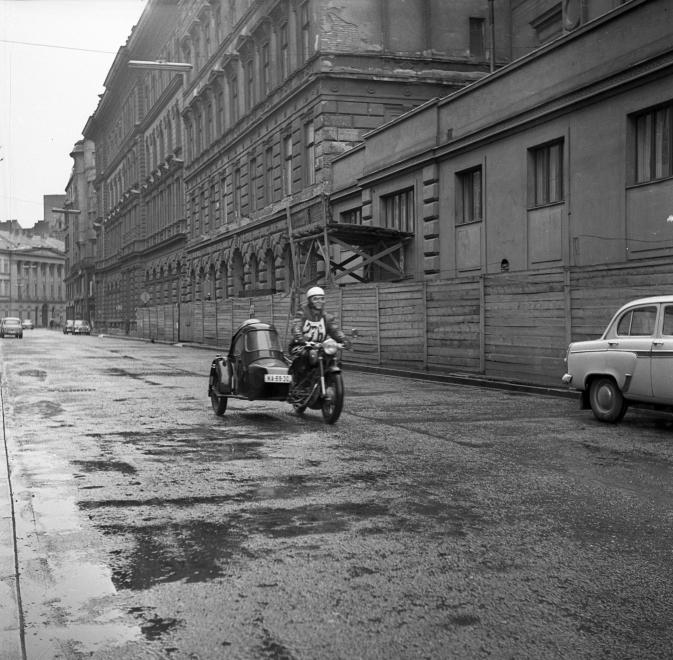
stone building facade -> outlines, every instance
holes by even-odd
[[[171,36],[176,29],[179,0],[151,0],[126,43],[119,51],[105,81],[105,91],[83,131],[84,137],[96,144],[96,175],[95,179],[97,252],[95,281],[96,325],[109,331],[134,332],[137,308],[151,303],[155,304],[165,296],[176,301],[180,276],[176,269],[177,257],[166,266],[165,255],[180,254],[186,239],[182,176],[183,156],[181,107],[182,77],[169,71],[156,71],[147,76],[144,71],[130,68],[129,61],[175,60],[177,43]],[[149,287],[150,278],[153,283],[161,281],[162,287]]]
[[[95,297],[96,233],[94,227],[96,219],[96,197],[94,183],[96,174],[95,165],[95,151],[93,142],[89,140],[80,140],[74,146],[70,155],[74,161],[70,177],[66,189],[66,198],[59,212],[65,222],[65,235],[64,239],[66,255],[65,270],[66,313],[67,319],[83,319],[93,323],[95,318]]]
[[[64,270],[65,255],[63,242],[54,238],[27,235],[21,231],[0,231],[0,317],[13,316],[33,321],[35,327],[53,327],[62,324],[65,319]]]
[[[329,0],[150,0],[137,26],[117,56],[105,82],[105,92],[83,135],[96,143],[99,237],[96,288],[98,322],[112,328],[133,330],[136,309],[147,305],[216,300],[281,291],[330,277],[332,261],[373,241],[396,248],[402,232],[396,227],[374,236],[345,234],[339,238],[345,246],[330,248],[319,237],[329,219],[330,165],[334,158],[359,143],[366,133],[433,98],[460,89],[509,59],[511,48],[507,29],[491,49],[488,7],[502,26],[507,20],[507,2],[447,3],[442,0],[363,0],[352,4]],[[160,68],[129,69],[129,61],[186,63],[192,66],[188,73],[177,73]],[[413,249],[401,259],[414,269],[418,257]]]

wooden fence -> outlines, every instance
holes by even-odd
[[[673,266],[663,261],[633,266],[556,269],[491,274],[445,280],[350,285],[327,290],[327,308],[338,316],[345,332],[357,327],[359,336],[345,357],[351,363],[411,370],[480,374],[522,382],[559,385],[564,369],[563,360],[569,341],[598,337],[618,307],[630,299],[673,291]],[[207,344],[225,350],[235,329],[247,318],[254,317],[275,323],[284,345],[288,344],[293,310],[289,294],[277,294],[254,298],[241,298],[138,309],[137,333],[141,337],[165,341]]]

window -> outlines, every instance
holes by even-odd
[[[238,80],[237,76],[232,76],[230,80],[230,87],[231,109],[232,123],[236,123],[239,118],[238,93]]]
[[[636,182],[641,183],[673,176],[673,103],[644,113],[635,117],[636,161]]]
[[[300,35],[301,41],[299,50],[302,62],[306,62],[309,58],[311,54],[311,47],[310,24],[309,17],[308,2],[305,2],[301,5],[299,14],[300,18]]]
[[[240,215],[241,211],[241,195],[240,191],[241,183],[240,168],[237,167],[233,173],[233,211],[236,216]]]
[[[414,198],[414,192],[412,187],[410,189],[395,193],[381,198],[382,208],[381,219],[384,227],[396,229],[400,231],[413,233],[415,229]]]
[[[673,336],[673,306],[667,305],[664,309],[664,316],[663,323],[662,334],[668,336]]]
[[[262,83],[262,90],[265,97],[270,91],[271,86],[270,69],[270,60],[269,43],[267,42],[262,45],[261,52]]]
[[[213,140],[214,135],[213,130],[213,107],[212,100],[209,100],[206,109],[206,116],[205,139],[205,143],[204,148],[208,148],[211,144]]]
[[[654,333],[657,310],[657,306],[649,306],[631,310],[626,313],[620,318],[617,328],[617,335],[622,336],[648,336]]]
[[[287,22],[279,28],[279,66],[280,80],[283,81],[288,77],[289,71],[288,35]]]
[[[220,211],[220,224],[223,225],[227,224],[226,185],[226,178],[224,175],[220,180],[220,201],[219,205]]]
[[[246,81],[246,96],[245,94],[246,109],[251,109],[255,102],[254,77],[254,62],[251,58],[245,65]]]
[[[362,211],[360,207],[340,213],[340,222],[344,224],[362,224]]]
[[[197,110],[195,118],[196,120],[196,134],[195,155],[198,156],[202,152],[204,143],[203,138],[203,118],[200,110]],[[155,150],[155,161],[156,159],[156,148]]]
[[[485,49],[484,28],[485,20],[482,18],[469,17],[469,51],[471,56],[478,59],[483,59],[485,55]]]
[[[249,207],[250,211],[255,211],[257,208],[257,158],[251,158],[249,164],[249,169],[248,178],[249,182],[248,186],[249,190]]]
[[[459,224],[481,221],[483,219],[482,212],[482,168],[480,166],[457,174],[457,179],[456,202],[456,222]]]
[[[291,136],[288,136],[283,139],[283,157],[284,161],[283,172],[283,186],[284,192],[287,196],[292,193],[292,140]]]
[[[314,184],[316,180],[315,159],[315,140],[314,125],[311,120],[304,125],[305,170],[305,181],[306,185]]]
[[[265,170],[264,177],[264,187],[265,203],[270,204],[273,200],[273,151],[272,147],[267,147],[264,156],[264,166]]]
[[[225,128],[225,123],[224,114],[225,110],[224,97],[223,91],[221,87],[218,87],[217,92],[217,134],[220,135],[224,132]]]
[[[214,182],[210,187],[210,195],[209,199],[210,205],[210,216],[209,220],[211,229],[214,229],[217,225],[217,212],[220,206],[219,202],[219,198],[217,192],[217,188]]]
[[[563,188],[563,141],[557,141],[530,150],[529,171],[529,199],[531,206],[536,207],[562,202],[564,193]]]

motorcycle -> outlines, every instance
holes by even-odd
[[[344,398],[344,388],[339,356],[345,345],[327,337],[323,342],[309,342],[299,348],[298,357],[290,367],[289,372],[294,377],[288,396],[288,400],[298,415],[302,415],[307,408],[314,409],[320,409],[326,423],[333,424],[337,421],[342,411]],[[301,359],[306,366],[304,373],[300,375],[295,372]]]
[[[288,401],[299,416],[307,409],[321,409],[324,420],[329,424],[335,424],[343,409],[344,389],[339,356],[345,346],[330,338],[322,342],[311,342],[303,346],[306,367],[298,383],[295,375],[296,363],[288,359],[281,349],[277,332],[274,326],[256,319],[249,319],[242,324],[234,334],[227,355],[218,355],[212,360],[209,376],[208,393],[214,413],[220,417],[226,412],[228,398],[252,400],[263,400]],[[357,337],[357,331],[353,330],[353,337]]]

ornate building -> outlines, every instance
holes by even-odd
[[[74,146],[71,156],[74,162],[70,178],[66,187],[66,198],[60,210],[51,210],[63,216],[65,224],[66,275],[65,284],[67,301],[66,306],[66,314],[68,319],[82,319],[93,322],[95,315],[94,283],[95,279],[96,235],[94,228],[96,213],[96,200],[94,182],[96,174],[94,144],[89,140],[80,140]]]
[[[58,239],[27,235],[21,231],[0,231],[0,317],[13,316],[32,320],[36,327],[51,327],[61,324],[65,319],[65,302],[63,286],[65,257],[63,242]]]
[[[292,290],[293,284],[327,280],[335,270],[344,269],[351,253],[370,255],[369,277],[405,277],[419,268],[420,251],[409,228],[399,223],[372,231],[341,227],[328,243],[322,240],[329,217],[330,167],[333,158],[359,143],[367,132],[433,98],[460,89],[510,57],[509,37],[503,35],[494,52],[489,36],[489,7],[498,21],[505,22],[506,0],[464,3],[435,0],[365,0],[340,4],[331,0],[152,0],[110,69],[99,105],[83,133],[96,144],[99,239],[96,294],[99,324],[133,331],[137,309],[147,305],[202,302]],[[161,62],[191,64],[190,72],[176,74]],[[132,60],[148,63],[147,68],[130,69]]]

